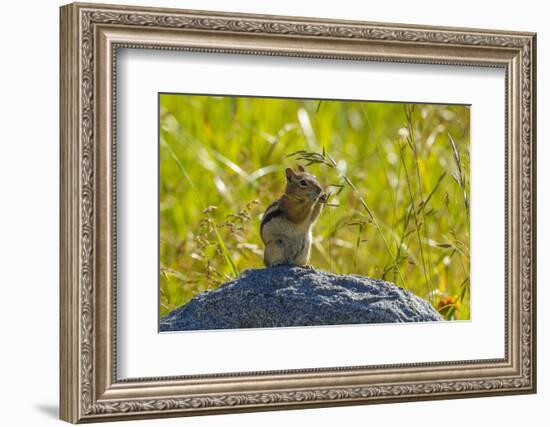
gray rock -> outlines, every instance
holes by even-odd
[[[437,321],[442,319],[439,313],[426,301],[391,283],[357,275],[338,275],[318,270],[285,265],[262,269],[246,270],[240,277],[224,284],[214,290],[197,295],[190,301],[162,318],[160,322],[160,331],[175,331],[221,329],[303,326],[404,322]]]

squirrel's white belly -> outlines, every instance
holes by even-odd
[[[268,263],[279,264],[284,263],[302,265],[307,264],[310,255],[312,238],[312,234],[311,225],[306,222],[299,224],[293,223],[284,218],[274,218],[263,227],[262,236],[267,244],[270,248],[270,254],[267,258],[274,258]]]
[[[262,234],[265,236],[283,236],[290,239],[299,238],[308,235],[311,239],[311,230],[312,226],[305,221],[303,223],[297,224],[293,223],[282,217],[273,218],[273,219],[263,227]]]

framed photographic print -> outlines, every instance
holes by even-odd
[[[528,393],[536,392],[536,325],[535,34],[488,30],[450,28],[73,3],[61,8],[61,350],[61,418],[72,423],[113,420]]]

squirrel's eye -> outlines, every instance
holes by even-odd
[[[306,180],[301,180],[299,184],[301,184],[299,185],[303,187],[307,186],[307,184]]]

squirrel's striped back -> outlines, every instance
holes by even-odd
[[[266,224],[273,219],[282,215],[283,213],[279,205],[279,200],[276,200],[268,206],[268,207],[264,213],[262,219],[260,228],[260,232],[262,239],[263,240],[264,240],[263,235],[263,229]]]

